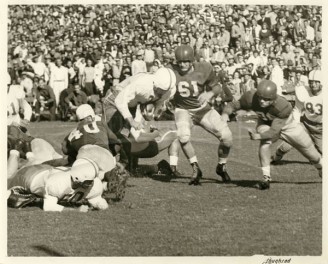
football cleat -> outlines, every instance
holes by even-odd
[[[178,178],[182,176],[181,172],[177,170],[177,166],[173,165],[170,165],[171,172],[171,176],[175,178]]]
[[[156,175],[158,175],[167,176],[171,174],[171,170],[170,165],[167,161],[163,159],[163,160],[160,161],[157,165],[157,170]]]
[[[226,168],[226,164],[221,164],[219,162],[216,168],[216,173],[221,177],[223,182],[226,183],[231,182],[231,179],[228,173],[227,172]]]
[[[7,201],[7,206],[13,208],[22,208],[32,203],[36,200],[37,196],[31,193],[24,188],[20,186],[16,186],[11,188],[11,193]]]
[[[262,180],[264,181],[260,181],[257,186],[259,190],[265,190],[270,188],[270,181],[266,180]]]
[[[202,171],[201,171],[197,162],[195,162],[191,164],[193,171],[193,175],[192,173],[191,179],[189,183],[189,185],[201,185],[200,180],[202,177]]]
[[[265,190],[270,188],[270,186],[271,176],[264,175],[264,177],[263,175],[264,179],[258,183],[257,187],[261,190]]]
[[[271,156],[271,164],[274,165],[278,163],[278,162],[282,160],[283,156],[284,155],[278,155],[276,152],[275,154]]]

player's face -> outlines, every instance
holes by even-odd
[[[161,98],[167,91],[160,88],[154,86],[154,93],[157,98]]]
[[[259,96],[258,98],[260,105],[262,108],[266,108],[270,106],[273,102],[274,101],[266,98],[264,98]]]
[[[317,81],[309,81],[309,85],[313,95],[316,95],[320,93],[322,88],[321,83]]]
[[[178,63],[179,67],[182,72],[186,72],[189,71],[190,67],[191,69],[192,63],[189,61],[179,61]]]

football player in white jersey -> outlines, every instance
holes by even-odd
[[[137,106],[145,104],[153,103],[155,107],[154,112],[155,117],[159,115],[163,108],[164,103],[174,95],[175,91],[175,86],[176,80],[175,75],[171,69],[165,68],[161,68],[153,74],[147,73],[142,73],[132,76],[115,86],[114,90],[107,95],[104,100],[104,108],[105,118],[111,130],[116,134],[120,132],[124,126],[131,127],[137,130],[143,129],[143,124],[134,119]]]
[[[306,130],[310,136],[318,152],[322,155],[322,119],[323,107],[322,84],[322,78],[320,70],[314,70],[309,73],[309,89],[303,86],[298,87],[295,92],[296,98],[295,106],[293,110],[293,117],[296,122],[300,122]],[[285,142],[283,142],[277,149],[275,153],[272,157],[272,163],[274,164],[282,159],[284,155],[292,149],[292,146]]]
[[[25,99],[25,94],[23,86],[19,85],[10,85],[10,83],[8,83],[7,97],[7,125],[14,125],[19,127],[23,127],[25,130],[30,121],[32,114],[32,109],[31,107]]]
[[[20,85],[11,85],[8,81],[7,106],[7,134],[8,152],[15,146],[17,147],[20,143],[20,156],[23,158],[28,157],[29,165],[35,164],[39,164],[45,161],[52,159],[57,159],[63,157],[57,153],[51,145],[46,141],[40,138],[35,138],[30,135],[27,129],[32,115],[32,109],[25,99],[25,95],[24,88]]]
[[[162,113],[166,101],[167,101],[174,96],[176,90],[175,86],[176,82],[176,78],[174,73],[171,69],[165,68],[161,68],[153,74],[149,73],[140,73],[130,77],[115,86],[114,90],[112,91],[105,97],[103,105],[104,111],[104,117],[109,127],[119,139],[123,141],[123,146],[127,136],[122,134],[123,127],[127,129],[129,134],[131,128],[138,132],[145,127],[141,120],[135,119],[138,106],[144,106],[150,104],[154,104],[153,115],[155,119]],[[130,158],[129,163],[129,168],[135,167],[137,160],[133,161]],[[130,154],[126,148],[125,151],[129,157]],[[132,137],[139,133],[131,133]],[[136,137],[132,140],[138,140]]]
[[[53,167],[42,164],[25,167],[19,170],[8,178],[8,205],[19,208],[23,205],[17,201],[18,193],[24,190],[25,195],[32,194],[43,199],[43,211],[50,211],[77,210],[81,212],[88,212],[88,206],[95,209],[102,210],[108,209],[108,205],[105,199],[101,197],[104,187],[99,176],[101,172],[97,164],[89,158],[78,158],[73,164],[71,168],[61,167]],[[115,160],[114,158],[107,161],[114,166]],[[13,150],[10,155],[14,155]]]

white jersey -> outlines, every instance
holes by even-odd
[[[295,107],[298,108],[299,112],[305,116],[307,120],[308,120],[314,123],[321,124],[322,124],[323,103],[323,99],[321,91],[318,95],[313,95],[311,91],[307,89],[303,86],[297,88],[295,92],[296,94],[296,100]]]
[[[7,95],[7,125],[10,125],[15,122],[15,123],[20,124],[21,117],[20,119],[19,112],[20,108],[22,108],[24,112],[24,119],[29,120],[29,122],[32,115],[32,109],[25,99],[25,94],[23,86],[19,85],[12,85],[9,87],[9,91]]]
[[[153,102],[154,98],[156,102],[154,104],[156,109],[162,107],[165,100],[168,100],[171,96],[172,92],[170,88],[159,100],[155,99],[154,87],[154,75],[147,73],[140,73],[136,75],[131,77],[130,77],[117,85],[115,88],[119,92],[115,99],[115,105],[125,119],[133,116],[128,109],[135,107],[139,104],[143,104]]]
[[[83,199],[87,199],[90,204],[97,209],[101,209],[104,201],[101,197],[103,191],[103,187],[100,178],[95,178],[93,185],[89,187],[85,188],[80,187],[76,189],[72,189],[72,184],[70,172],[70,168],[60,167],[54,168],[48,165],[40,164],[22,168],[8,181],[8,188],[16,186],[22,186],[29,192],[44,198],[44,202],[43,209],[46,211],[63,211],[64,206],[59,204],[79,202]]]

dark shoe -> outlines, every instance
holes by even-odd
[[[283,157],[282,155],[278,155],[277,153],[271,156],[271,164],[274,165],[278,164],[282,159]]]
[[[264,181],[260,181],[258,184],[258,186],[259,190],[265,190],[270,188],[270,181],[266,180],[262,180]]]
[[[226,183],[231,182],[231,179],[228,173],[227,172],[226,168],[226,164],[218,164],[216,168],[216,173],[221,177],[223,182]]]
[[[157,170],[156,175],[169,176],[170,176],[172,172],[171,169],[170,165],[167,161],[163,159],[163,160],[160,161],[157,165]]]
[[[181,172],[177,170],[177,166],[173,165],[170,165],[171,175],[171,177],[175,178],[179,178],[182,177],[182,173]]]
[[[191,179],[189,183],[189,185],[200,185],[200,180],[202,177],[202,171],[201,171],[197,162],[195,162],[191,164],[193,171],[193,175],[192,173]]]

